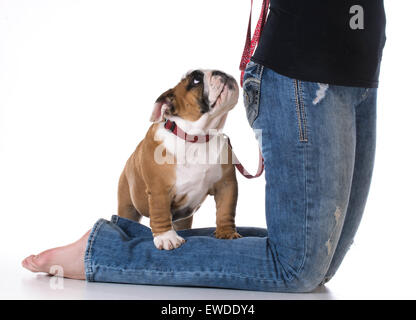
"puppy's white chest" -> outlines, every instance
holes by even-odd
[[[179,197],[186,195],[186,201],[178,210],[185,208],[194,209],[200,205],[213,185],[221,179],[222,175],[222,171],[221,160],[227,150],[227,141],[221,136],[217,136],[212,138],[209,143],[189,143],[173,135],[164,128],[160,128],[157,132],[158,138],[162,140],[164,146],[170,154],[175,156],[176,160],[176,195]]]
[[[178,196],[186,195],[187,202],[182,207],[187,207],[193,209],[199,206],[215,183],[221,179],[222,175],[222,170],[221,165],[217,164],[187,164],[178,164],[176,168],[176,192]]]

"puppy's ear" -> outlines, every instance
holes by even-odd
[[[170,89],[158,97],[154,105],[153,111],[150,120],[152,122],[158,122],[163,121],[165,115],[169,115],[173,113],[175,108],[174,103],[174,94],[172,89]]]

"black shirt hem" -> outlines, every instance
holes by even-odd
[[[371,88],[378,88],[379,81],[372,81],[358,80],[350,81],[343,79],[334,79],[332,76],[330,79],[326,78],[322,78],[316,75],[312,76],[298,71],[289,70],[281,66],[276,65],[272,65],[266,62],[260,58],[256,56],[256,57],[253,56],[250,60],[254,62],[262,65],[284,76],[294,79],[303,81],[312,82],[323,83],[332,85],[352,87]]]

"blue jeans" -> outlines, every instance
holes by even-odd
[[[115,216],[109,221],[102,219],[95,224],[89,238],[85,256],[86,280],[91,281],[142,284],[213,287],[282,292],[309,292],[332,277],[336,272],[353,240],[362,216],[370,184],[375,153],[376,103],[377,89],[336,86],[301,81],[285,77],[261,65],[250,62],[246,69],[244,85],[244,100],[248,119],[260,142],[265,162],[266,186],[266,212],[267,230],[256,228],[237,228],[243,239],[221,240],[214,237],[212,228],[184,230],[177,233],[187,240],[180,248],[170,251],[161,251],[155,248],[150,229],[138,223]]]

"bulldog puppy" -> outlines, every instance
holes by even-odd
[[[149,217],[155,245],[158,249],[170,250],[181,246],[185,240],[174,231],[191,228],[193,215],[198,209],[207,195],[213,195],[216,202],[216,226],[215,237],[222,239],[240,238],[235,226],[235,213],[238,190],[231,149],[223,135],[217,132],[223,128],[228,113],[237,103],[239,94],[237,82],[230,76],[218,70],[197,70],[187,73],[175,87],[166,91],[156,100],[151,118],[152,124],[147,133],[127,162],[119,180],[118,197],[118,215],[139,222],[142,216]],[[210,140],[193,143],[180,138],[173,131],[165,128],[166,120],[172,123],[189,136],[196,135],[203,137],[209,134]]]

